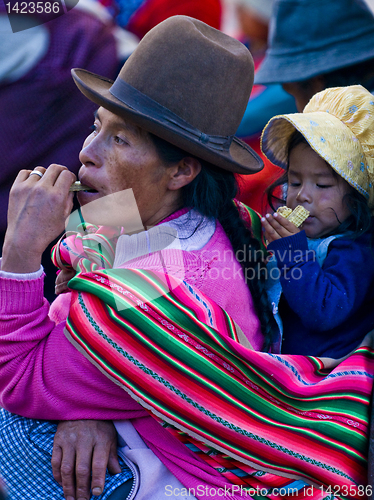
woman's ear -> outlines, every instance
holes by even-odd
[[[200,162],[197,158],[191,157],[184,157],[176,166],[171,169],[171,176],[168,183],[168,189],[173,190],[177,190],[190,183],[191,183],[200,172],[202,167]]]

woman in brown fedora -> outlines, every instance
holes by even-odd
[[[234,136],[246,106],[253,81],[253,63],[249,51],[239,42],[194,19],[178,16],[162,23],[145,36],[114,82],[80,69],[73,70],[73,78],[83,94],[98,105],[93,130],[84,143],[80,156],[79,180],[87,188],[78,193],[84,231],[64,238],[56,249],[55,258],[62,269],[57,281],[57,292],[66,291],[66,281],[83,270],[89,242],[98,238],[114,251],[110,269],[146,269],[168,281],[169,290],[178,290],[183,282],[193,294],[183,302],[194,309],[197,296],[211,301],[214,315],[223,309],[232,322],[231,328],[243,331],[245,342],[257,350],[271,348],[276,331],[266,299],[264,262],[261,242],[252,235],[250,227],[252,212],[234,201],[236,193],[235,173],[250,174],[262,169],[262,161],[249,147]],[[140,405],[90,363],[64,336],[66,317],[72,303],[71,292],[60,295],[50,309],[42,297],[42,272],[40,258],[46,246],[64,230],[65,220],[72,208],[72,195],[68,189],[76,177],[63,166],[54,164],[49,167],[20,172],[12,188],[6,241],[3,249],[1,279],[7,291],[3,293],[2,325],[15,341],[21,331],[23,342],[11,344],[22,348],[3,364],[1,382],[2,406],[21,417],[3,411],[3,431],[22,427],[24,438],[43,449],[50,446],[55,426],[50,423],[49,441],[40,440],[33,418],[53,420],[84,419],[133,419],[138,433],[153,451],[146,460],[154,480],[157,469],[162,469],[162,484],[181,485],[174,476],[188,475],[187,486],[195,486],[199,482],[225,487],[229,483],[204,462],[197,476],[183,469],[202,462],[188,453],[175,451],[182,445],[145,412]],[[14,443],[1,449],[3,467],[0,472],[5,478],[12,498],[39,498],[40,493],[9,459],[9,451],[23,443],[19,437]],[[130,485],[131,468],[124,466],[124,472],[107,481],[102,498],[106,499],[121,482]],[[60,498],[63,489],[50,478],[40,483],[41,491],[50,498]],[[142,472],[142,484],[136,498],[157,498],[150,495]],[[87,498],[87,484],[78,477],[77,498]],[[62,475],[65,496],[76,497],[68,483],[70,477]],[[173,475],[158,461],[163,453]],[[93,481],[93,492],[99,494],[104,486]],[[42,460],[33,451],[33,462],[42,468]],[[120,227],[119,233],[102,230],[105,226]],[[12,312],[21,323],[6,322]],[[62,473],[68,460],[65,449],[62,461]],[[180,463],[172,465],[174,454],[180,454]],[[166,317],[171,321],[173,311],[169,305]],[[125,434],[137,435],[133,425]],[[26,386],[33,388],[31,397],[25,393]],[[176,248],[169,248],[170,238],[170,231]],[[4,336],[1,349],[8,350]],[[118,471],[112,458],[111,471]],[[97,223],[96,231],[88,223]],[[149,441],[156,438],[156,447]]]
[[[81,209],[70,217],[68,231],[54,248],[53,259],[60,269],[57,292],[65,291],[68,277],[68,293],[61,293],[51,307],[43,299],[41,253],[62,231],[73,204],[69,190],[75,177],[61,165],[20,172],[11,191],[7,233],[0,270],[0,404],[0,471],[13,499],[58,498],[89,498],[90,491],[101,499],[240,498],[251,496],[309,496],[315,487],[330,489],[325,493],[359,497],[369,493],[366,488],[365,435],[373,367],[372,351],[364,346],[342,361],[278,354],[279,340],[265,294],[265,270],[260,234],[254,238],[259,220],[250,210],[235,202],[236,189],[234,172],[251,173],[262,168],[258,157],[234,135],[247,103],[254,73],[251,55],[240,43],[194,19],[177,16],[160,24],[145,36],[114,82],[82,70],[72,71],[79,89],[99,106],[93,128],[80,153]],[[85,419],[63,423],[55,443],[56,421]],[[120,473],[116,451],[116,435],[113,420],[119,436]],[[57,483],[53,481],[50,466],[53,447],[52,466]],[[109,466],[105,480],[101,471]]]

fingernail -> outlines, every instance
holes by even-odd
[[[262,217],[261,220],[263,222],[266,220],[265,217]]]
[[[279,215],[275,212],[273,215],[273,217],[277,217]]]
[[[270,214],[266,214],[266,218],[269,218],[270,216]]]
[[[67,499],[65,500],[75,500],[75,498],[71,496],[69,496],[65,498]]]
[[[95,487],[94,489],[93,487],[92,493],[94,496],[98,496],[101,495],[102,491],[103,490],[99,487]]]

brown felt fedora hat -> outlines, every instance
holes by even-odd
[[[224,169],[244,174],[255,173],[262,169],[263,163],[260,157],[245,143],[234,136],[246,108],[253,84],[254,68],[252,57],[247,48],[238,41],[198,20],[184,16],[173,16],[159,24],[146,34],[122,68],[115,82],[81,69],[73,69],[72,74],[77,86],[85,96],[97,104],[177,146],[189,153]]]

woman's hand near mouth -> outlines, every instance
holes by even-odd
[[[32,171],[28,170],[20,171],[14,183],[10,192],[8,214],[8,226],[4,242],[1,269],[5,271],[17,273],[28,273],[37,271],[40,267],[42,254],[49,244],[65,230],[65,221],[73,208],[73,193],[69,192],[70,185],[77,179],[75,175],[62,165],[53,164],[47,169],[39,166],[35,169],[44,175],[30,175]]]

